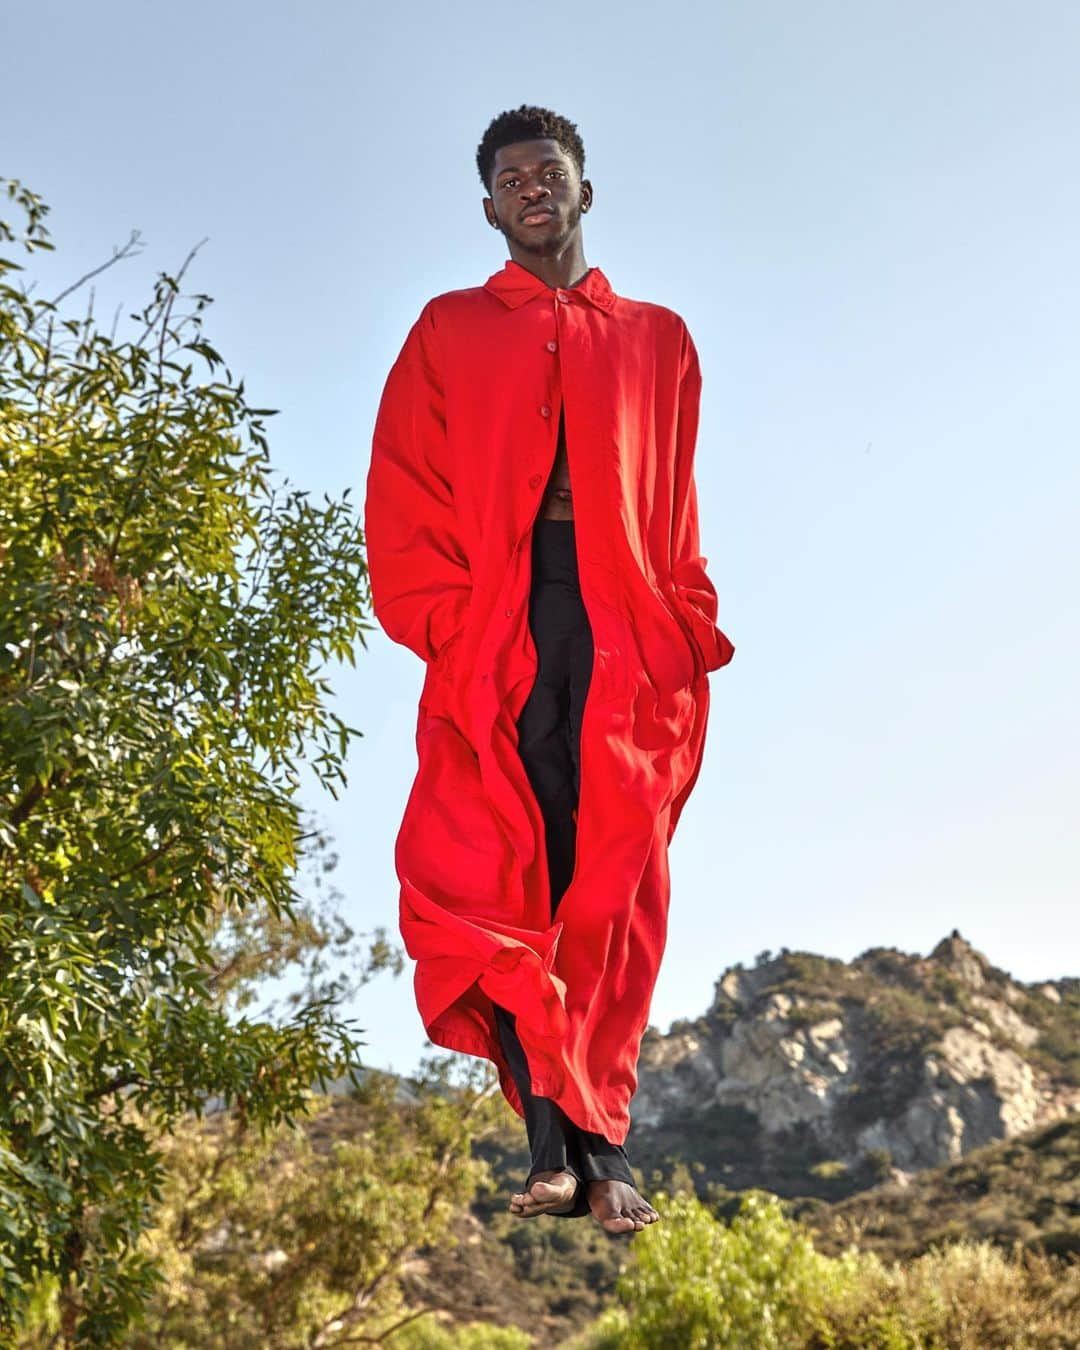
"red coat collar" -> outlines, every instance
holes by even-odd
[[[515,308],[541,294],[553,295],[556,291],[540,278],[513,260],[508,258],[502,270],[493,274],[484,284],[484,288],[496,295],[510,308]],[[598,267],[591,267],[581,282],[567,290],[569,294],[582,296],[601,309],[609,311],[614,307],[616,297],[606,277]]]

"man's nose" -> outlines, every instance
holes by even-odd
[[[540,197],[550,195],[550,189],[544,184],[537,184],[532,187],[524,187],[521,194],[523,200],[530,201]]]

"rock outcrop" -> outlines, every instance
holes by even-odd
[[[735,966],[719,978],[710,1010],[694,1022],[675,1023],[665,1036],[650,1028],[642,1047],[639,1088],[632,1104],[633,1134],[648,1153],[699,1161],[709,1176],[733,1184],[763,1184],[775,1190],[836,1192],[947,1163],[986,1143],[1014,1136],[1080,1110],[1080,1080],[1075,1059],[1080,1018],[1080,990],[1075,979],[1024,986],[996,968],[954,930],[926,958],[874,947],[849,964],[805,953],[762,954],[753,970]]]

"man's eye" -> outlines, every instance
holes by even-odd
[[[512,187],[516,184],[518,180],[514,179],[504,181],[501,185],[503,189]]]
[[[564,171],[558,170],[556,169],[549,171],[549,174],[553,174],[558,177],[565,177]]]

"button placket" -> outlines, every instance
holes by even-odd
[[[540,473],[533,473],[528,479],[528,484],[531,489],[535,490],[541,487],[544,482],[544,476]],[[541,416],[547,420],[551,418],[553,410],[549,403],[542,403],[538,410]],[[552,354],[557,353],[559,344],[557,338],[546,340],[545,345],[546,351]],[[559,290],[556,294],[557,298],[565,303],[569,302],[569,296]],[[554,316],[558,325],[558,311],[556,306]],[[507,611],[508,618],[512,611]],[[522,541],[519,540],[519,548]]]
[[[548,352],[554,354],[558,349],[558,339],[549,339],[545,345]],[[543,417],[550,418],[552,414],[552,410],[550,404],[543,404],[540,410]],[[537,474],[532,476],[529,481],[530,486],[536,487],[543,481],[542,476]],[[556,290],[556,297],[565,303],[570,299],[562,290]],[[558,322],[557,305],[554,312],[557,328]]]

